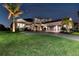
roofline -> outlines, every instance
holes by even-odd
[[[48,23],[55,22],[62,21],[62,19],[56,19],[58,20],[46,21],[48,22],[43,22],[43,24]]]

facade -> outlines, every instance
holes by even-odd
[[[76,32],[79,32],[79,23],[78,22],[74,22],[74,29],[72,29]]]
[[[47,27],[47,31],[45,32],[52,32],[57,33],[61,32],[62,22],[62,21],[63,20],[59,19],[54,21],[45,22],[45,24]]]
[[[62,26],[66,27],[67,25],[62,25],[62,20],[64,19],[53,20],[50,18],[47,19],[43,18],[35,18],[33,19],[17,19],[16,24],[16,28],[23,29],[28,29],[32,31],[38,31],[51,32],[58,33],[62,31],[62,29],[61,31]],[[70,25],[67,26],[70,28],[72,28],[72,27],[71,23]],[[70,18],[68,19],[72,21],[72,19]],[[29,21],[28,22],[28,20],[29,20]]]
[[[32,23],[32,20],[33,19],[17,19],[16,22],[16,28],[20,30],[21,31],[25,30],[27,28],[29,30]],[[31,21],[29,21],[27,20],[31,20]]]

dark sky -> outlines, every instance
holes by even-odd
[[[68,16],[69,17],[73,17],[71,18],[75,21],[79,21],[79,19],[77,15],[77,11],[79,11],[79,4],[63,4],[65,3],[61,4],[56,3],[58,4],[54,3],[50,4],[46,3],[48,4],[44,3],[40,4],[42,3],[35,4],[37,3],[27,3],[29,4],[25,3],[27,4],[22,4],[21,6],[21,10],[23,10],[23,14],[19,17],[24,18],[32,18],[36,16],[45,17],[49,17],[53,19],[57,19],[62,18]],[[8,13],[6,9],[5,11],[5,9],[2,5],[1,3],[0,6],[0,24],[2,24],[6,26],[9,26],[10,24],[10,20],[6,19],[8,18]]]

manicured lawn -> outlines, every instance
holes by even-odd
[[[53,36],[45,34],[41,34],[35,33],[36,34],[32,33],[18,33],[4,32],[0,32],[0,55],[10,55],[8,56],[13,55],[21,55],[22,56],[23,55],[36,56],[34,55],[38,56],[38,55],[42,56],[46,55],[44,56],[52,55],[50,56],[55,55],[60,55],[58,56],[63,55],[69,55],[67,56],[72,55],[79,55],[79,41],[74,41],[63,38]]]
[[[79,35],[79,32],[74,32],[71,34],[78,35]]]

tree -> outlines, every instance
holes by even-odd
[[[4,25],[2,24],[0,24],[0,31],[5,31],[6,29]]]
[[[22,5],[15,3],[16,4],[12,3],[5,3],[7,4],[3,4],[3,5],[9,13],[8,19],[11,19],[12,21],[12,32],[15,32],[16,28],[15,25],[16,27],[15,23],[16,21],[16,17],[20,17],[18,16],[23,13],[22,12],[20,9],[20,6]]]
[[[66,31],[69,32],[71,31],[69,30],[71,30],[73,26],[73,22],[71,18],[65,17],[64,19],[63,17],[62,23],[62,27],[66,28]]]

